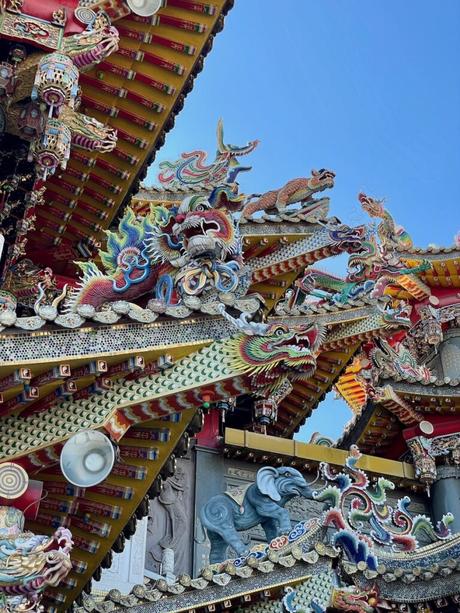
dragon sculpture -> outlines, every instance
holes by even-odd
[[[328,570],[313,577],[303,585],[302,601],[306,600],[308,604],[303,606],[295,603],[300,596],[297,589],[290,587],[285,588],[286,593],[282,600],[284,613],[325,613],[329,606],[337,610],[356,613],[371,613],[375,611],[375,607],[379,602],[376,593],[359,589],[354,586],[337,585],[338,581],[334,571]],[[324,589],[325,585],[330,587],[329,593]],[[318,598],[319,594],[323,598]]]
[[[156,206],[144,217],[137,219],[132,210],[128,209],[119,223],[118,233],[107,231],[107,249],[99,253],[105,272],[100,271],[94,263],[78,263],[83,272],[83,278],[68,298],[65,310],[87,315],[107,304],[122,300],[132,301],[148,293],[153,296],[147,307],[154,312],[183,316],[195,309],[215,313],[220,302],[233,305],[242,310],[259,308],[259,301],[245,296],[249,286],[250,279],[243,262],[241,242],[237,226],[230,209],[238,210],[242,200],[223,186],[215,189],[208,199],[202,196],[186,197],[179,207]]]
[[[314,296],[323,300],[325,299],[335,304],[346,304],[351,301],[358,299],[370,293],[375,284],[370,280],[359,282],[346,281],[337,276],[327,272],[314,269],[307,269],[303,277],[296,281],[296,287],[306,295]]]
[[[325,328],[317,324],[307,324],[292,326],[282,323],[275,323],[269,324],[248,322],[244,314],[237,320],[229,315],[221,307],[221,314],[245,334],[228,339],[227,345],[233,367],[251,376],[251,388],[261,395],[271,394],[280,387],[286,378],[290,381],[305,380],[312,376],[316,368],[316,355],[325,336]]]
[[[310,313],[313,304],[315,308],[324,304],[343,305],[367,297],[371,297],[375,282],[367,280],[360,283],[345,281],[336,276],[326,272],[315,269],[306,269],[304,276],[295,282],[295,288],[287,291],[283,300],[278,303],[275,308],[276,313],[280,315],[298,315]],[[374,302],[378,316],[384,323],[383,327],[409,327],[411,307],[401,300],[392,304],[381,302]],[[371,299],[368,304],[374,303]]]
[[[173,162],[165,161],[160,163],[160,172],[158,176],[159,181],[164,187],[175,189],[186,186],[193,186],[205,189],[211,189],[225,182],[234,183],[238,173],[242,171],[248,171],[251,167],[244,167],[240,165],[237,158],[252,153],[259,143],[258,139],[250,142],[244,146],[237,146],[224,143],[223,122],[219,119],[217,129],[217,154],[215,160],[210,165],[206,165],[207,152],[198,150],[182,154],[181,159]]]
[[[323,219],[326,217],[328,205],[328,199],[315,200],[312,196],[316,193],[321,192],[328,188],[332,188],[334,184],[335,173],[329,170],[321,169],[319,171],[313,170],[310,177],[298,178],[290,180],[281,188],[269,191],[262,195],[256,200],[250,201],[246,204],[242,212],[242,220],[247,219],[257,212],[274,211],[282,216],[284,215],[306,213],[310,216],[317,215],[317,219]],[[296,203],[301,203],[301,211],[297,210],[289,210],[287,206]]]
[[[92,151],[99,151],[105,153],[112,152],[117,143],[117,131],[97,120],[82,113],[77,112],[65,106],[60,113],[60,118],[64,121],[71,131],[72,144],[80,148]]]
[[[185,357],[161,374],[146,375],[136,380],[121,380],[114,383],[109,391],[103,391],[96,397],[65,400],[59,405],[49,408],[50,414],[57,410],[61,416],[65,410],[71,410],[76,420],[75,426],[82,429],[99,428],[101,423],[116,442],[130,426],[169,413],[176,413],[194,406],[202,406],[204,390],[217,400],[251,394],[259,398],[272,398],[288,382],[305,380],[311,377],[316,367],[316,359],[324,333],[323,327],[317,324],[307,323],[292,325],[277,322],[263,323],[248,322],[243,314],[237,319],[227,314],[227,318],[236,326],[235,334],[231,334],[232,328],[226,325],[228,335]],[[39,431],[50,426],[37,413],[28,417],[28,426]],[[0,451],[0,458],[10,452],[4,444]],[[33,442],[23,453],[32,453],[35,448]],[[22,416],[12,418],[22,424]],[[55,436],[60,437],[56,429]]]
[[[58,528],[52,536],[36,535],[29,532],[24,532],[24,514],[16,508],[0,506],[0,607],[2,611],[43,611],[40,602],[43,592],[48,586],[55,587],[68,575],[72,568],[70,557],[70,552],[72,548],[72,537],[70,531],[65,528]]]
[[[375,611],[375,607],[379,602],[376,591],[360,590],[354,586],[347,587],[335,588],[332,593],[331,600],[331,606],[336,609],[346,612],[361,613],[371,613]]]
[[[396,510],[387,504],[387,491],[395,489],[394,483],[383,477],[379,477],[375,486],[371,490],[369,480],[365,472],[357,468],[356,464],[362,455],[354,444],[346,461],[346,472],[335,473],[326,462],[320,465],[320,472],[327,485],[312,495],[317,501],[329,503],[329,507],[322,520],[324,526],[334,526],[336,531],[332,539],[333,544],[342,548],[350,560],[363,560],[371,568],[376,569],[378,564],[378,554],[375,546],[391,547],[393,551],[415,552],[419,544],[418,539],[423,535],[434,542],[449,538],[451,534],[448,527],[452,522],[453,518],[451,514],[446,515],[435,529],[429,518],[423,515],[412,516],[408,510],[410,499],[407,495],[398,501]],[[369,529],[364,530],[365,523]]]
[[[412,240],[407,232],[400,226],[396,225],[392,216],[383,206],[384,201],[375,199],[363,193],[359,193],[358,199],[363,209],[372,217],[382,219],[382,221],[378,226],[377,231],[382,247],[388,251],[396,248],[403,249],[410,249],[413,245]]]
[[[392,346],[386,339],[376,338],[373,346],[368,353],[372,365],[375,371],[377,377],[393,377],[397,376],[406,380],[420,382],[425,384],[430,382],[432,374],[429,368],[423,365],[419,365],[413,354],[401,341]]]
[[[384,295],[386,288],[391,285],[404,286],[404,279],[408,278],[419,287],[422,283],[415,275],[431,268],[429,261],[423,260],[418,266],[411,268],[404,265],[396,252],[400,250],[407,249],[412,246],[412,241],[404,229],[396,225],[391,215],[384,208],[382,202],[360,192],[358,198],[362,208],[371,216],[383,219],[377,229],[378,242],[375,236],[371,235],[363,242],[360,252],[352,255],[349,260],[347,282],[362,282],[369,280],[374,282],[374,286],[369,295],[373,298],[378,298]]]
[[[430,269],[431,265],[428,260],[424,260],[418,265],[412,268],[404,266],[398,257],[392,253],[390,254],[380,248],[372,236],[367,240],[363,241],[360,252],[352,254],[349,259],[348,268],[347,282],[360,283],[367,281],[371,281],[375,284],[370,294],[371,298],[378,298],[384,295],[386,288],[390,285],[399,285],[403,276],[409,276],[415,280],[415,275]]]

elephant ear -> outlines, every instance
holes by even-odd
[[[280,501],[281,497],[276,487],[275,480],[278,475],[278,469],[271,467],[263,467],[258,471],[256,479],[256,483],[259,490],[262,494],[267,495],[274,501]]]

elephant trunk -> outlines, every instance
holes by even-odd
[[[299,488],[299,495],[306,498],[311,498],[312,496],[312,491],[309,485],[306,485],[301,488]]]

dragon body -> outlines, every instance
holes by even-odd
[[[216,187],[224,182],[234,183],[238,172],[250,170],[250,167],[244,167],[240,165],[237,158],[252,153],[260,141],[254,140],[243,146],[224,144],[223,121],[219,120],[217,128],[217,152],[215,160],[210,164],[206,164],[207,155],[205,151],[198,150],[182,154],[179,160],[172,162],[167,161],[159,163],[160,171],[158,178],[162,186],[174,189],[186,186],[199,186],[205,189]]]
[[[391,346],[387,340],[378,338],[374,340],[374,345],[368,354],[371,362],[380,377],[392,377],[397,376],[405,379],[422,382],[426,384],[430,382],[432,374],[429,368],[423,365],[419,365],[410,350],[401,343]]]
[[[346,461],[346,471],[335,473],[326,462],[320,465],[320,471],[327,485],[313,495],[316,500],[329,503],[330,508],[325,513],[323,523],[327,526],[334,526],[336,530],[333,539],[334,544],[344,549],[349,559],[356,562],[364,560],[370,568],[376,569],[378,564],[377,553],[374,547],[374,543],[380,546],[389,546],[395,551],[415,552],[418,546],[418,539],[421,534],[425,534],[434,542],[450,537],[448,526],[452,521],[452,515],[446,515],[442,522],[435,529],[428,517],[422,515],[412,516],[408,510],[410,500],[407,496],[399,500],[395,509],[387,504],[387,490],[394,490],[394,483],[383,477],[379,477],[375,486],[371,489],[369,480],[365,472],[355,466],[362,455],[356,446],[351,446],[349,456]]]
[[[414,267],[407,267],[396,252],[400,250],[409,249],[412,245],[412,241],[404,229],[396,225],[391,215],[383,206],[383,201],[375,199],[365,194],[361,193],[357,196],[362,207],[370,216],[383,219],[377,228],[377,237],[373,235],[369,236],[362,244],[361,250],[350,257],[348,267],[349,272],[346,280],[350,282],[362,282],[369,279],[375,283],[370,295],[374,298],[378,298],[384,295],[386,288],[392,284],[404,288],[411,285],[421,290],[429,291],[416,275],[430,269],[431,265],[428,260],[424,260],[418,265]]]
[[[335,174],[331,170],[322,169],[318,171],[313,170],[310,177],[298,178],[290,180],[281,188],[269,191],[262,195],[258,199],[248,203],[244,208],[242,214],[242,218],[247,218],[259,211],[263,211],[276,210],[277,212],[284,213],[288,205],[300,202],[313,208],[317,201],[312,198],[313,194],[324,191],[325,189],[333,187]]]
[[[65,528],[58,528],[52,536],[36,535],[29,532],[24,532],[24,515],[21,511],[13,507],[0,507],[0,591],[9,610],[14,611],[41,611],[40,602],[41,596],[46,587],[56,587],[65,578],[72,568],[70,557],[70,552],[72,548],[72,540],[71,533]]]
[[[67,310],[78,311],[79,307],[87,306],[97,309],[106,303],[121,299],[131,300],[153,290],[155,284],[160,277],[163,270],[168,269],[167,264],[158,260],[155,264],[155,259],[149,252],[147,242],[148,233],[153,231],[150,215],[138,221],[130,208],[129,208],[119,224],[118,233],[107,232],[108,237],[106,251],[100,251],[100,258],[106,272],[101,271],[94,262],[82,262],[78,263],[83,273],[83,277],[76,289],[71,294],[66,304]]]
[[[59,406],[49,407],[50,414],[64,415],[69,410],[75,417],[74,430],[105,427],[117,441],[131,425],[163,415],[180,412],[202,404],[202,390],[208,390],[217,400],[253,393],[260,397],[269,397],[287,381],[307,379],[313,374],[324,330],[319,324],[306,324],[290,325],[277,323],[261,324],[247,323],[242,318],[233,320],[240,330],[230,337],[216,341],[179,361],[161,375],[157,373],[132,380],[126,380],[114,383],[111,389],[93,397],[65,401]],[[40,432],[45,429],[50,434],[49,421],[45,423],[37,412],[27,418],[28,426]],[[12,445],[3,440],[0,429],[0,459],[13,456]],[[58,424],[49,437],[50,446],[62,440],[62,430]],[[23,416],[17,416],[8,425],[8,433],[24,422]],[[30,447],[24,450],[24,454],[33,452],[34,444],[30,438]]]
[[[346,304],[349,302],[369,293],[375,284],[370,280],[366,280],[361,282],[346,281],[335,275],[315,269],[307,269],[303,278],[296,281],[296,285],[303,293],[323,299],[326,298],[337,304]]]
[[[381,244],[386,250],[395,248],[408,249],[413,246],[412,240],[407,232],[401,226],[397,226],[392,216],[383,206],[383,200],[377,200],[361,192],[358,196],[359,201],[362,207],[371,217],[378,218],[382,220],[378,226],[377,231]]]

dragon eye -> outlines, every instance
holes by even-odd
[[[282,328],[278,328],[275,332],[275,335],[279,336],[283,335],[283,330]]]
[[[286,471],[284,474],[285,477],[290,477],[291,476],[289,472]]]

